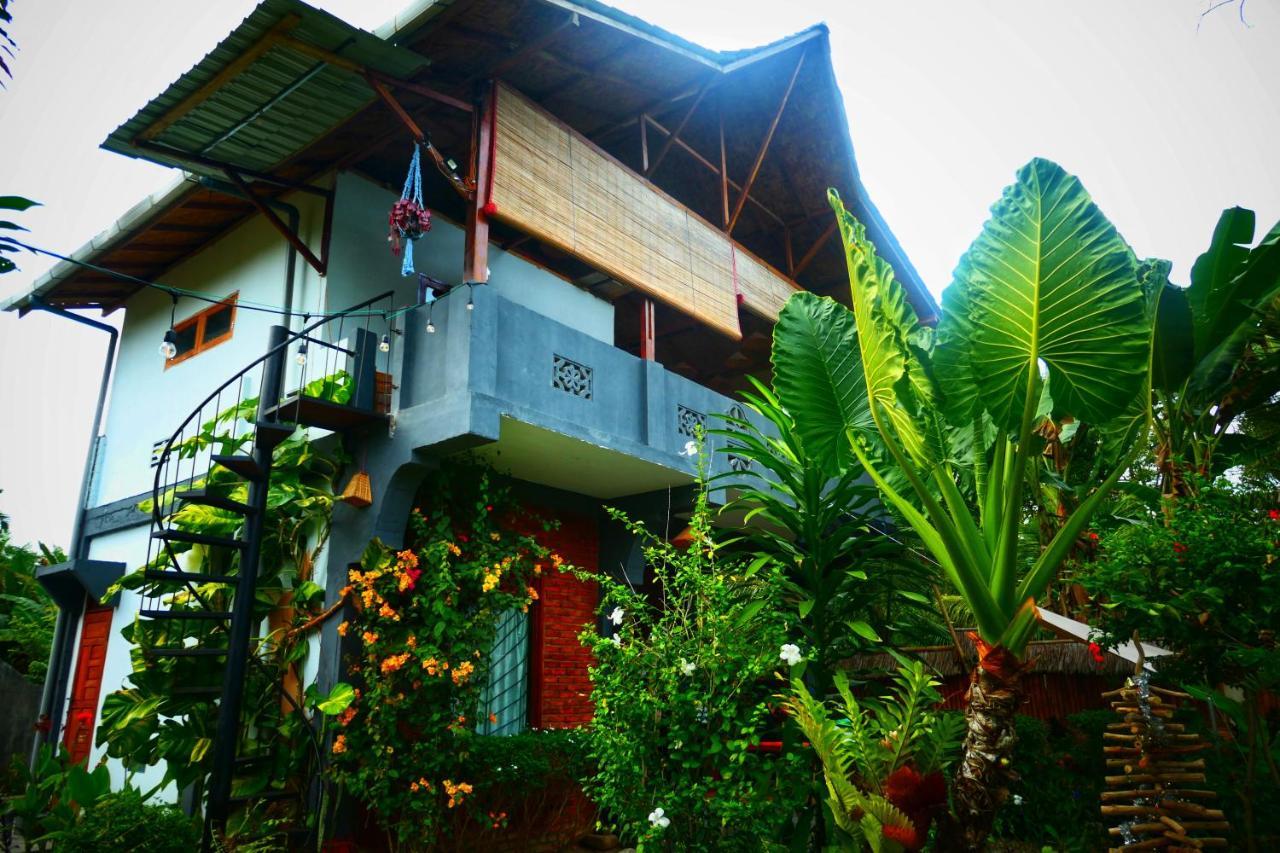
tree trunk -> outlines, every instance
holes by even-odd
[[[948,825],[940,827],[940,850],[981,851],[991,830],[997,810],[1009,796],[1008,784],[1017,778],[1012,768],[1012,754],[1015,741],[1015,716],[1024,698],[1021,679],[1026,664],[1000,646],[989,648],[978,640],[980,660],[972,675],[966,703],[966,733],[961,761],[955,772],[952,790],[953,811]]]

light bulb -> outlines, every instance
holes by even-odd
[[[466,305],[466,310],[470,311],[474,311],[474,302],[472,297],[469,292],[468,301]]]
[[[390,335],[384,334],[381,338],[379,345],[379,350],[384,353],[388,353],[391,347]]]
[[[176,334],[171,327],[164,335],[162,343],[159,348],[160,354],[167,360],[174,358],[177,354],[176,339]]]
[[[428,320],[426,327],[426,331],[429,335],[435,333],[436,328],[431,320]]]
[[[300,346],[295,358],[296,363],[300,366],[304,366],[307,361],[307,346],[304,341]]]

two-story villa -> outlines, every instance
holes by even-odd
[[[174,184],[144,201],[3,308],[15,311],[126,311],[108,368],[110,401],[88,461],[72,560],[43,576],[62,608],[45,701],[49,739],[96,761],[92,734],[103,700],[130,671],[130,647],[118,629],[135,621],[166,617],[157,599],[127,592],[108,604],[98,603],[108,584],[182,539],[163,516],[138,509],[141,502],[175,488],[171,502],[217,500],[188,485],[217,465],[261,486],[273,443],[297,427],[342,437],[373,485],[370,507],[338,506],[314,575],[332,600],[371,537],[401,543],[415,492],[436,459],[465,450],[477,452],[522,483],[524,499],[562,522],[551,544],[581,565],[642,579],[638,548],[601,510],[617,504],[641,519],[664,522],[683,511],[696,466],[686,447],[716,413],[730,412],[747,375],[768,379],[771,325],[788,296],[800,287],[847,300],[845,263],[824,194],[834,186],[868,228],[925,319],[936,313],[930,298],[863,188],[822,25],[747,51],[712,52],[592,0],[440,0],[417,3],[371,34],[295,0],[265,0],[231,34],[106,139],[105,149],[174,167]],[[568,576],[547,576],[504,672],[518,671],[517,714],[504,718],[507,728],[572,726],[590,719],[586,659],[575,634],[595,617],[596,593]],[[245,447],[218,458],[183,459],[174,449],[218,410],[253,395],[265,400]],[[388,213],[400,197],[414,145],[421,151],[423,196],[434,224],[413,246],[414,275],[388,249]],[[304,677],[325,689],[340,677],[341,642],[331,621],[323,631]],[[338,370],[352,377],[352,398],[341,405],[290,392]],[[250,498],[244,539],[223,545],[252,554],[256,506]],[[712,454],[713,471],[732,463],[724,454]],[[177,561],[161,570],[184,583]]]

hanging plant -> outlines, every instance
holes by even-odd
[[[412,243],[432,228],[430,211],[424,206],[421,186],[420,147],[415,144],[408,172],[400,200],[393,205],[389,217],[389,231],[388,240],[391,244],[392,254],[398,256],[403,252],[402,275],[409,276],[414,274]]]

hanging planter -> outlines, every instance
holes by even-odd
[[[430,212],[424,205],[421,185],[420,146],[415,144],[401,198],[393,205],[389,217],[389,231],[388,240],[391,244],[392,254],[398,256],[403,252],[401,275],[410,276],[415,273],[413,258],[413,243],[432,228]]]

